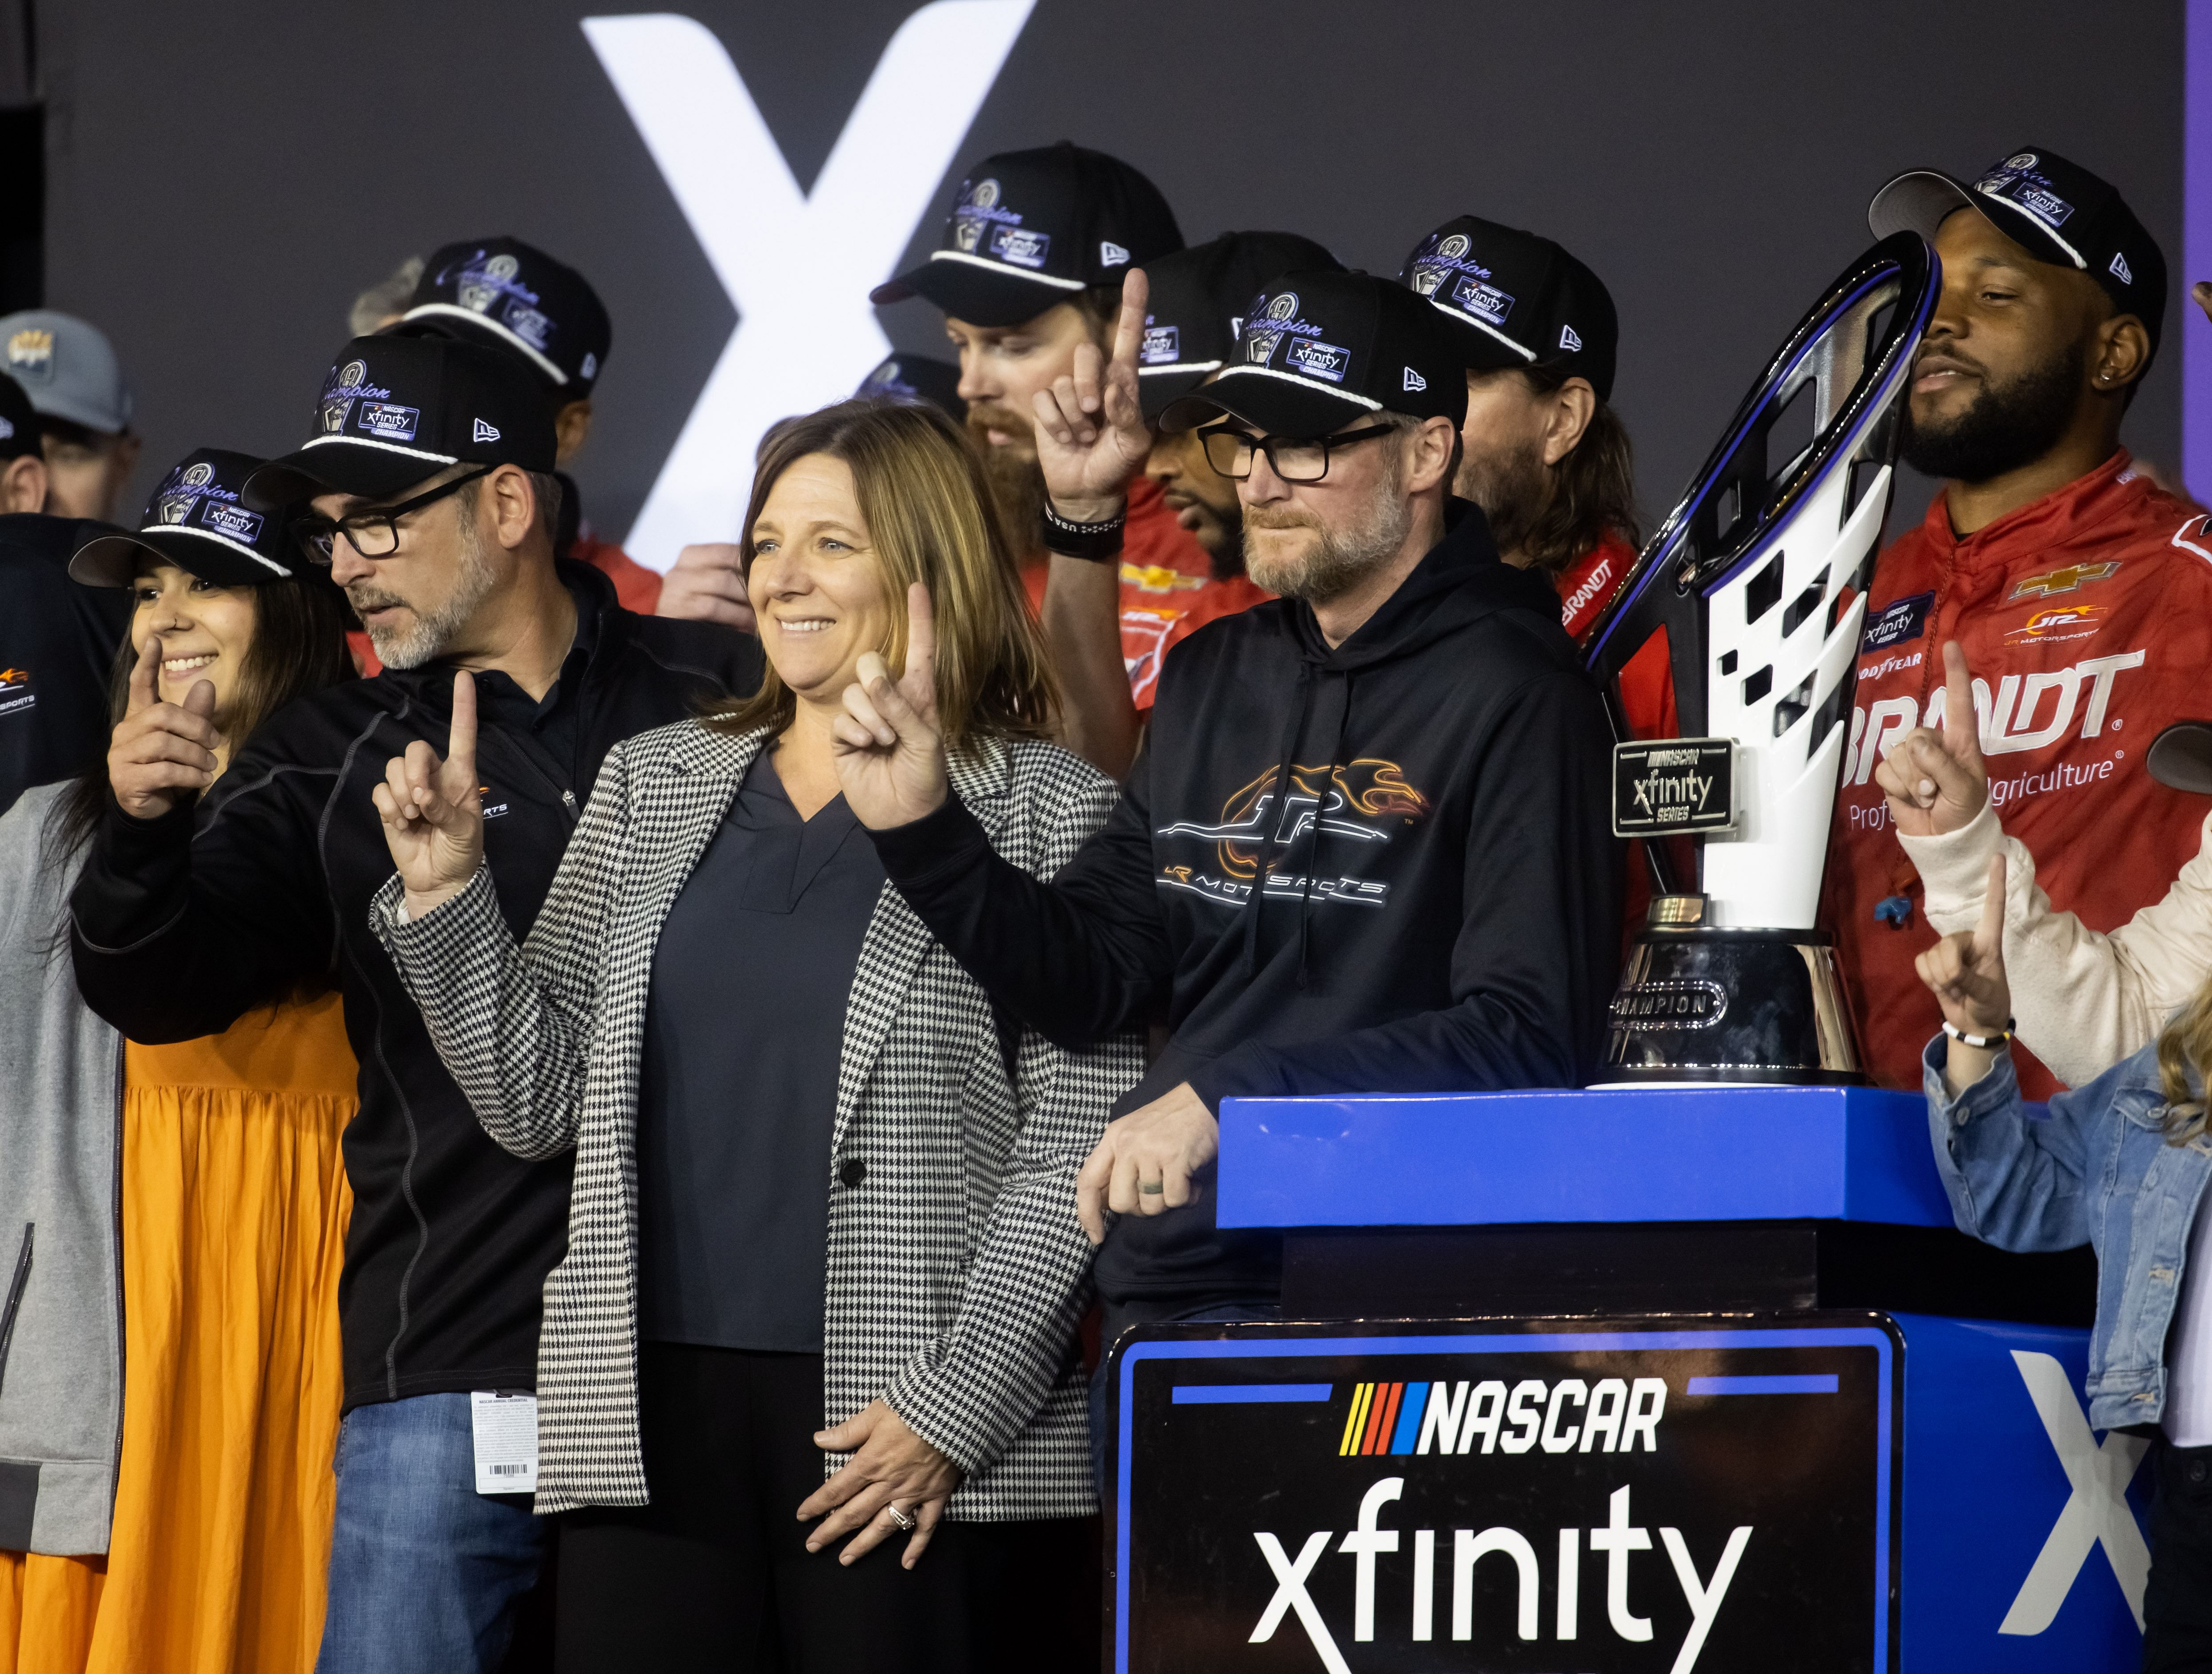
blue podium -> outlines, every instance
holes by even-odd
[[[1217,1211],[1222,1227],[1281,1233],[1285,1323],[1156,1327],[1125,1336],[1111,1361],[1113,1484],[1108,1507],[1115,1670],[2132,1670],[2146,1564],[2142,1439],[2092,1433],[2080,1395],[2094,1277],[2085,1256],[2026,1258],[1990,1251],[1953,1232],[1918,1098],[1857,1088],[1747,1088],[1233,1100],[1224,1105]]]

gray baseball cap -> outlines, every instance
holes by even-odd
[[[129,429],[134,404],[111,343],[100,330],[81,319],[53,310],[22,311],[0,318],[0,368],[21,384],[38,413],[112,435]]]

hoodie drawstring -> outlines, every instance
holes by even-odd
[[[1355,674],[1347,669],[1343,674],[1343,693],[1316,802],[1304,869],[1298,928],[1297,984],[1302,992],[1309,989],[1310,952],[1314,880],[1328,797],[1333,789],[1348,723]]]

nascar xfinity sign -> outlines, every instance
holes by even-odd
[[[1387,1336],[1367,1326],[1216,1328],[1209,1339],[1150,1332],[1122,1345],[1115,1366],[1114,1665],[1117,1670],[1492,1670],[1571,1674],[1777,1666],[1807,1671],[1887,1670],[1894,1636],[1898,1342],[1887,1320],[1766,1327],[1498,1323]]]

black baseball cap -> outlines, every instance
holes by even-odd
[[[353,338],[341,351],[325,380],[316,406],[313,436],[301,449],[258,467],[244,486],[246,503],[263,509],[332,492],[372,498],[387,497],[457,463],[513,464],[528,471],[551,472],[556,462],[553,417],[543,380],[518,356],[454,338],[382,335]]]
[[[860,399],[885,399],[938,406],[958,421],[965,423],[966,406],[957,391],[961,375],[958,367],[931,357],[894,351],[866,374],[854,393]]]
[[[922,295],[954,318],[991,328],[1019,325],[1091,286],[1118,285],[1131,265],[1143,266],[1184,245],[1176,218],[1156,186],[1139,172],[1118,159],[1062,141],[1047,148],[994,155],[972,166],[956,195],[940,242],[927,261],[872,290],[871,300],[879,305]]]
[[[0,373],[0,462],[27,455],[42,453],[42,421],[27,393],[13,377]]]
[[[1235,357],[1212,382],[1170,404],[1161,415],[1161,428],[1173,432],[1192,429],[1219,413],[1231,414],[1268,433],[1304,438],[1323,435],[1364,416],[1384,411],[1417,417],[1445,417],[1456,426],[1465,419],[1466,387],[1458,347],[1441,315],[1414,293],[1380,277],[1338,270],[1302,270],[1274,277],[1248,306]]]
[[[446,335],[483,343],[520,355],[554,388],[562,402],[587,398],[604,365],[611,344],[611,317],[584,276],[526,242],[504,235],[452,243],[433,253],[393,333]]]
[[[149,554],[202,579],[222,586],[252,585],[299,575],[303,559],[278,508],[252,509],[242,500],[247,478],[265,462],[255,455],[204,447],[188,454],[163,478],[149,499],[137,532],[106,533],[77,548],[68,566],[71,578],[89,586],[118,587],[130,585]]]
[[[1146,421],[1155,423],[1168,405],[1201,385],[1235,356],[1243,310],[1270,277],[1291,271],[1342,271],[1342,265],[1325,247],[1293,233],[1254,231],[1225,233],[1206,243],[1164,255],[1145,265],[1151,290],[1139,364],[1140,404]]]
[[[2108,293],[2117,310],[2142,320],[2154,353],[2160,339],[2168,283],[2163,252],[2113,187],[2100,177],[2050,150],[2031,145],[2016,150],[1988,167],[1971,186],[1934,169],[1909,170],[1887,182],[1869,204],[1868,225],[1878,238],[1910,229],[1932,242],[1943,219],[1960,208],[1974,208],[2007,236],[2043,261],[2086,272]]]
[[[1465,370],[1518,369],[1541,363],[1588,380],[1601,400],[1609,399],[1614,378],[1618,341],[1617,313],[1608,290],[1590,268],[1552,239],[1472,216],[1462,216],[1444,223],[1423,239],[1406,261],[1401,280],[1449,321],[1462,346]]]

